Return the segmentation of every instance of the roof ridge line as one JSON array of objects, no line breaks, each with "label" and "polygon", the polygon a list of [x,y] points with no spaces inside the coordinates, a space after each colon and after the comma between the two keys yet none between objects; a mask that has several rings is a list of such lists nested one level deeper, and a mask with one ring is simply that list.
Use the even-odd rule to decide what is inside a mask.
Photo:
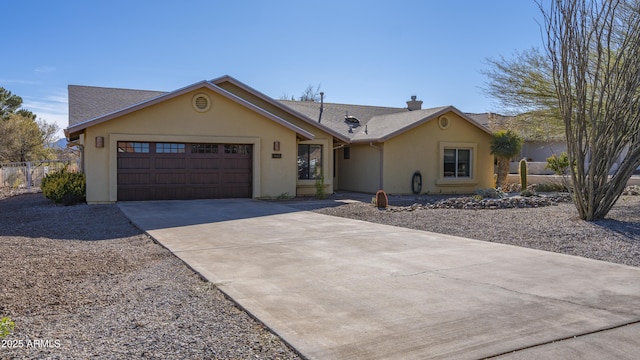
[{"label": "roof ridge line", "polygon": [[[323,101],[323,105],[335,105],[356,106],[365,107],[390,109],[407,110],[407,108],[399,107],[386,106],[366,105],[357,104],[337,103]],[[307,103],[316,104],[320,105],[320,102],[314,101],[302,101],[296,100],[280,99],[276,99],[276,101],[286,102],[301,103]]]},{"label": "roof ridge line", "polygon": [[136,89],[117,87],[98,86],[88,85],[81,85],[69,84],[68,87],[83,87],[87,88],[104,89],[120,90],[135,91],[155,92],[159,92],[168,93],[171,91],[158,90],[140,89]]}]

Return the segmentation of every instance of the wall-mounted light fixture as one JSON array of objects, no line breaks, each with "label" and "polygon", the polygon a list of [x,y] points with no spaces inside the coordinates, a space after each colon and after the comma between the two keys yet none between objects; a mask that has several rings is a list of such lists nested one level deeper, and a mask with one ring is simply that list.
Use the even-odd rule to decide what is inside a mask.
[{"label": "wall-mounted light fixture", "polygon": [[280,151],[280,142],[278,141],[274,141],[273,144],[273,150],[276,151]]},{"label": "wall-mounted light fixture", "polygon": [[95,137],[95,147],[98,148],[103,148],[104,146],[104,137],[102,136],[99,136]]}]

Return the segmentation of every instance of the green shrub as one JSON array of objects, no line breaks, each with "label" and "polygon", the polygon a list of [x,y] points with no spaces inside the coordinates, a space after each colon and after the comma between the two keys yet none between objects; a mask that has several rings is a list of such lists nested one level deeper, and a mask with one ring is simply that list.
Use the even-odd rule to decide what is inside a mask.
[{"label": "green shrub", "polygon": [[554,173],[558,175],[562,175],[566,174],[568,169],[569,169],[570,163],[567,152],[562,152],[559,156],[555,154],[547,158],[547,165],[544,167],[547,169],[551,169]]},{"label": "green shrub", "polygon": [[46,175],[41,184],[41,189],[45,197],[56,203],[63,203],[64,205],[68,205],[85,202],[86,196],[86,182],[85,175],[82,173],[70,172],[64,169],[63,170]]},{"label": "green shrub", "polygon": [[15,326],[14,322],[8,317],[3,317],[0,321],[0,338],[4,338],[8,335],[14,330]]}]

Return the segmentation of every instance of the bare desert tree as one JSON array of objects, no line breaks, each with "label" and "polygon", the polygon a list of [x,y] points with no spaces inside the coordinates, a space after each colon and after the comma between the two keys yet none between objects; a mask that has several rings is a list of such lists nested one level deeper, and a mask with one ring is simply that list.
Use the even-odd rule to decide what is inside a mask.
[{"label": "bare desert tree", "polygon": [[311,85],[309,85],[303,92],[299,98],[299,101],[307,101],[316,102],[320,101],[320,85],[319,85],[315,88]]},{"label": "bare desert tree", "polygon": [[545,47],[551,63],[552,73],[560,111],[564,124],[570,162],[575,164],[571,174],[576,206],[581,218],[590,221],[604,218],[621,195],[629,178],[640,165],[640,9],[638,0],[551,0],[550,6],[546,9],[541,2],[538,3],[544,15],[544,28],[547,36]]}]

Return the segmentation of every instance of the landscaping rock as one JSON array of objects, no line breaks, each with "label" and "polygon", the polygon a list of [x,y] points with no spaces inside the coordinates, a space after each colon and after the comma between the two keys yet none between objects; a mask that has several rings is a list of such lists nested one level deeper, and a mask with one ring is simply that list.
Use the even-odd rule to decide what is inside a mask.
[{"label": "landscaping rock", "polygon": [[415,203],[410,206],[398,206],[390,208],[389,211],[395,212],[412,211],[423,209],[461,209],[470,210],[493,209],[524,208],[534,208],[546,206],[553,206],[563,202],[571,202],[571,195],[563,193],[557,194],[528,197],[516,196],[494,199],[483,199],[479,200],[473,197],[454,197],[438,201],[432,204],[421,204]]}]

